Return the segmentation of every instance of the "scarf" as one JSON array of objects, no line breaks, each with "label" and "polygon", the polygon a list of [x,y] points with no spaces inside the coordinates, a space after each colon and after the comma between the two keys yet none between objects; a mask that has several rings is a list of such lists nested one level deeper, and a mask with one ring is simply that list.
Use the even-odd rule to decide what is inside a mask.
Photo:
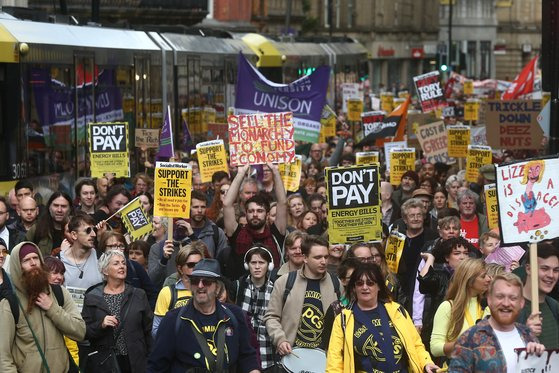
[{"label": "scarf", "polygon": [[243,256],[249,249],[255,245],[260,245],[268,249],[272,254],[275,267],[279,269],[280,263],[280,259],[277,246],[269,226],[265,225],[263,232],[259,233],[247,226],[241,228],[237,236],[235,244],[235,251],[239,256]]}]

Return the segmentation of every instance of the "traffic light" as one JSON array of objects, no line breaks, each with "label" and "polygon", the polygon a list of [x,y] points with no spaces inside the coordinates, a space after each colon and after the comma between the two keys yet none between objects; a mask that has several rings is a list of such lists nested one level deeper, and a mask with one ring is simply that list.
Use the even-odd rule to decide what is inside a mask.
[{"label": "traffic light", "polygon": [[448,70],[448,66],[446,64],[442,64],[440,65],[440,69],[442,72],[446,72]]}]

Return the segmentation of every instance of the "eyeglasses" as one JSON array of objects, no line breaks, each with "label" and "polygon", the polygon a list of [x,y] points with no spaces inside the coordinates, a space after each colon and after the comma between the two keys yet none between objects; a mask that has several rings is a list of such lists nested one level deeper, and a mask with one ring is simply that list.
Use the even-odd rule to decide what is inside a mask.
[{"label": "eyeglasses", "polygon": [[190,279],[191,285],[196,285],[197,287],[200,283],[201,282],[204,287],[208,287],[217,282],[216,281],[216,280],[208,278],[203,277],[199,277],[191,276]]},{"label": "eyeglasses", "polygon": [[371,258],[374,260],[382,258],[382,255],[378,254],[373,254]]},{"label": "eyeglasses", "polygon": [[121,243],[117,243],[119,244],[107,245],[106,244],[106,248],[109,249],[125,249],[125,245]]},{"label": "eyeglasses", "polygon": [[198,262],[186,262],[185,265],[189,268],[194,268],[195,266]]},{"label": "eyeglasses", "polygon": [[376,283],[375,281],[369,280],[364,281],[362,280],[357,280],[355,284],[356,284],[357,287],[362,287],[364,285],[371,287],[375,285]]},{"label": "eyeglasses", "polygon": [[372,257],[358,257],[356,258],[362,262],[373,262],[374,260],[374,256],[370,256]]},{"label": "eyeglasses", "polygon": [[83,231],[81,231],[87,235],[90,235],[92,232],[96,232],[96,228],[91,226],[87,228]]}]

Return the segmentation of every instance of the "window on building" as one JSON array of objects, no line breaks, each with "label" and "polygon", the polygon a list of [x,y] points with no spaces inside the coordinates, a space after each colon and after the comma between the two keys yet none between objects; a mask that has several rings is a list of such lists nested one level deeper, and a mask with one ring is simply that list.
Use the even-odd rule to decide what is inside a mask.
[{"label": "window on building", "polygon": [[491,57],[492,53],[491,46],[491,41],[480,41],[480,55],[481,59],[480,64],[480,76],[479,76],[481,80],[489,78],[491,73]]}]

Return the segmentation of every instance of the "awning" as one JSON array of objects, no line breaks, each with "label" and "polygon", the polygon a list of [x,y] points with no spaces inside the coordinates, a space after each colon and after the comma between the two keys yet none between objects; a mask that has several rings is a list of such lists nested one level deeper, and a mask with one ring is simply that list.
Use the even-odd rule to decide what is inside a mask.
[{"label": "awning", "polygon": [[19,62],[19,55],[17,39],[4,27],[0,23],[0,62],[15,63]]}]

